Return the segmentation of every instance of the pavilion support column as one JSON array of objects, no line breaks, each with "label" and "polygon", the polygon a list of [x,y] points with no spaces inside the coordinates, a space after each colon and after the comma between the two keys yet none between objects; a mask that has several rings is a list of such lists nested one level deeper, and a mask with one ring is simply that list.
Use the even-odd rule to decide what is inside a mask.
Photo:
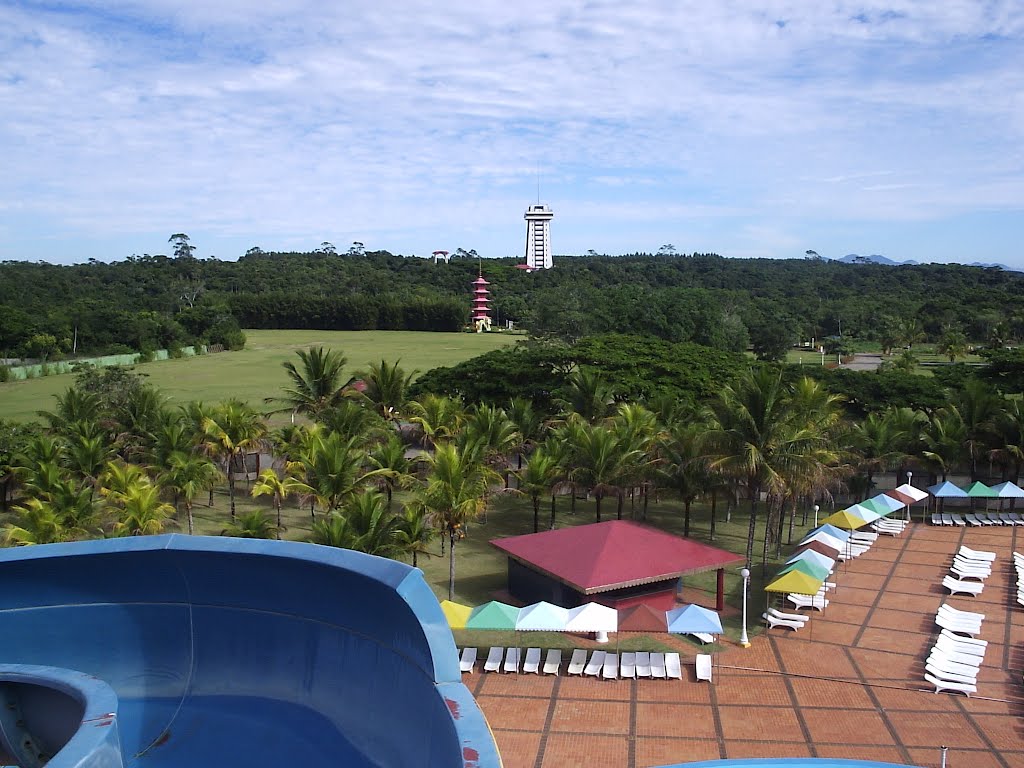
[{"label": "pavilion support column", "polygon": [[725,573],[724,567],[717,570],[716,610],[720,612],[723,611],[725,606],[724,597]]}]

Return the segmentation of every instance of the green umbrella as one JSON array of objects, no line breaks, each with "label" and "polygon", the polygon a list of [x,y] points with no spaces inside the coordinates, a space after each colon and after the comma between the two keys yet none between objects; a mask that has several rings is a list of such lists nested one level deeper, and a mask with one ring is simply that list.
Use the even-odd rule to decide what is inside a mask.
[{"label": "green umbrella", "polygon": [[802,560],[798,560],[788,565],[781,570],[778,575],[780,576],[791,571],[798,571],[813,578],[823,580],[827,577],[829,572],[827,568],[820,564],[812,561]]},{"label": "green umbrella", "polygon": [[520,609],[497,601],[492,601],[474,609],[465,623],[465,629],[490,630],[514,630]]},{"label": "green umbrella", "polygon": [[964,489],[968,497],[975,498],[997,498],[998,494],[989,487],[980,481],[977,481]]}]

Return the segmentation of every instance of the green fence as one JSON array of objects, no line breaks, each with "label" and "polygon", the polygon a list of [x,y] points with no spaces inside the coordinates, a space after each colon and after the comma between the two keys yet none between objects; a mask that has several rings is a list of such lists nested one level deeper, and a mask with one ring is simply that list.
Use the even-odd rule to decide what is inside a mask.
[{"label": "green fence", "polygon": [[[57,361],[31,365],[19,366],[12,366],[8,368],[10,380],[21,380],[73,372],[76,366],[88,364],[98,367],[125,366],[137,364],[143,356],[140,352],[129,354],[109,355],[99,357]],[[165,348],[146,356],[146,361],[157,361],[169,359],[169,353]],[[181,348],[181,356],[186,357],[194,356],[196,352],[194,347],[190,346]],[[206,353],[206,347],[201,347],[200,353]]]}]

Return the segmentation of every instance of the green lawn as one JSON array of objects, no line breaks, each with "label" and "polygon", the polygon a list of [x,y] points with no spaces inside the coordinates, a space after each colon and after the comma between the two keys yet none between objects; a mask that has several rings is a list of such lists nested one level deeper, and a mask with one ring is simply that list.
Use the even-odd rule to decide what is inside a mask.
[{"label": "green lawn", "polygon": [[[295,358],[295,351],[313,345],[321,345],[343,351],[349,361],[350,372],[371,362],[401,360],[403,368],[423,372],[438,366],[453,364],[512,343],[519,337],[506,334],[441,333],[386,331],[345,332],[337,331],[250,330],[246,332],[248,341],[244,350],[199,357],[142,364],[135,367],[138,372],[143,373],[175,403],[198,400],[210,403],[238,397],[260,407],[265,397],[278,394],[286,379],[280,363]],[[49,409],[53,402],[52,396],[64,392],[73,382],[73,373],[0,384],[0,419],[32,420],[38,410]]]}]

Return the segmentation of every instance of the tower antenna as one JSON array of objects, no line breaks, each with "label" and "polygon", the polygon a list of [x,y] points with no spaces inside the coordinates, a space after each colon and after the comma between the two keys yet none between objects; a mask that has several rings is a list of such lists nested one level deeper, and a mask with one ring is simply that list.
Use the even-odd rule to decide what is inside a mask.
[{"label": "tower antenna", "polygon": [[540,166],[538,161],[536,168],[536,175],[537,197],[537,203],[540,204]]}]

